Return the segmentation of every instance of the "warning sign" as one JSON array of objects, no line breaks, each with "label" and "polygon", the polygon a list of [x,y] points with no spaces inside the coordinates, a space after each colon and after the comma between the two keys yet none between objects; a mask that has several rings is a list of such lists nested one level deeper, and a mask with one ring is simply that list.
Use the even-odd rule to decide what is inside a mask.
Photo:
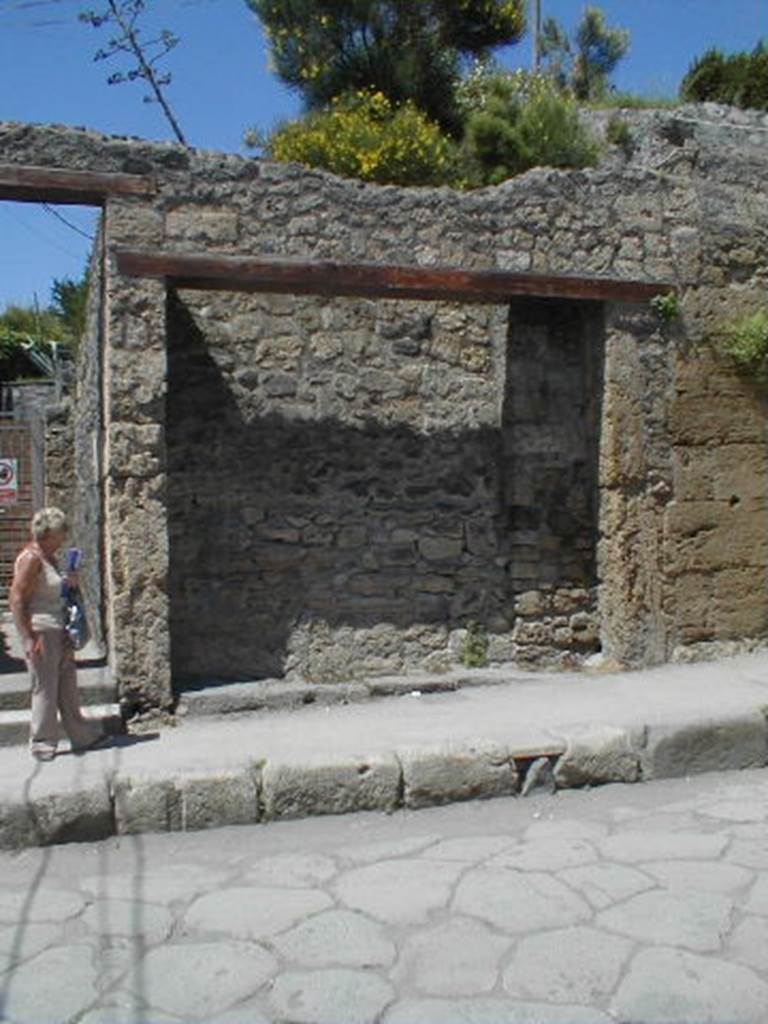
[{"label": "warning sign", "polygon": [[18,460],[13,458],[0,458],[0,503],[7,503],[16,501],[18,497]]}]

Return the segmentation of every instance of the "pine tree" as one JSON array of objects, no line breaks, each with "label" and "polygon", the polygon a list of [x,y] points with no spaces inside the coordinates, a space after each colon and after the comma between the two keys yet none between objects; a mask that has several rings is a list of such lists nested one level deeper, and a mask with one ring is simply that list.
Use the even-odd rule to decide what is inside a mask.
[{"label": "pine tree", "polygon": [[628,31],[620,28],[612,28],[607,25],[604,12],[598,7],[587,7],[577,28],[572,42],[555,18],[547,18],[543,26],[540,47],[546,70],[553,75],[561,86],[570,88],[579,101],[600,100],[610,90],[610,76],[629,48],[630,36]]},{"label": "pine tree", "polygon": [[410,100],[430,118],[455,135],[460,133],[461,121],[456,102],[456,88],[464,65],[470,59],[487,57],[495,48],[517,42],[525,31],[525,0],[367,0],[244,0],[250,9],[262,20],[269,39],[274,70],[285,83],[300,92],[308,109],[317,109],[346,93],[362,90],[381,93],[396,104]]}]

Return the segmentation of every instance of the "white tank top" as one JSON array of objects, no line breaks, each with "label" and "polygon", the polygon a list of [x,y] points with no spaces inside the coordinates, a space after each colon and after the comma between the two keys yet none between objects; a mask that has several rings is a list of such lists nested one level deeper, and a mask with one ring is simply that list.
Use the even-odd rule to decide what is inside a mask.
[{"label": "white tank top", "polygon": [[37,631],[43,630],[64,629],[64,614],[62,596],[62,577],[56,568],[32,549],[27,549],[18,556],[16,563],[17,570],[21,559],[30,557],[38,559],[43,567],[38,577],[36,586],[29,601],[29,609],[32,628]]}]

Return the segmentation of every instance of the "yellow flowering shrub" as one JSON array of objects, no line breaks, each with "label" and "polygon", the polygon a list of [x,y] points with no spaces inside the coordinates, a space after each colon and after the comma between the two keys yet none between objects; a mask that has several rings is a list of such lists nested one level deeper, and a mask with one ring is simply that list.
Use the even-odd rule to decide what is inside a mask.
[{"label": "yellow flowering shrub", "polygon": [[395,106],[382,92],[359,91],[338,98],[322,111],[311,112],[303,118],[280,125],[260,143],[267,156],[280,161],[294,161],[344,176],[382,184],[417,185],[436,185],[448,183],[452,180],[454,161],[454,144],[443,132],[410,102]]}]

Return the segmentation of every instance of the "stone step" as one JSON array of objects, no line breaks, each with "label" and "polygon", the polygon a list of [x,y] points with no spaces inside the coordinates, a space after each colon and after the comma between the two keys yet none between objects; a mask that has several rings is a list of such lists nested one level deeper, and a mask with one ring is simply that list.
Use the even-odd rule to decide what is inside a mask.
[{"label": "stone step", "polygon": [[[81,668],[78,672],[78,687],[82,704],[89,706],[116,702],[116,688],[110,672],[105,666],[96,668]],[[0,711],[23,710],[29,707],[29,682],[26,672],[0,675]]]},{"label": "stone step", "polygon": [[515,682],[531,682],[537,678],[534,674],[509,665],[481,669],[459,668],[440,673],[415,672],[396,676],[380,676],[340,683],[313,683],[301,680],[289,681],[278,679],[225,682],[210,681],[177,686],[175,690],[177,701],[176,713],[181,716],[206,717],[262,711],[278,711],[301,708],[309,705],[326,706],[358,703],[382,697],[420,696],[424,694],[450,693],[468,687],[506,685]]},{"label": "stone step", "polygon": [[[24,745],[28,742],[30,725],[30,711],[26,709],[0,710],[0,747]],[[87,708],[86,717],[100,719],[104,722],[106,730],[110,733],[118,733],[123,731],[124,725],[119,704],[113,703],[91,705]]]}]

